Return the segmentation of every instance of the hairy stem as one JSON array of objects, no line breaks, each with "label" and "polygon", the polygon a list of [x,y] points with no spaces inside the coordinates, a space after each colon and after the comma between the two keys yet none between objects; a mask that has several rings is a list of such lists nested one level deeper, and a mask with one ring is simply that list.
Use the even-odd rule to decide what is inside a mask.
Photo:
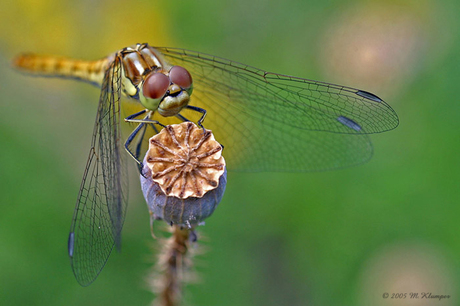
[{"label": "hairy stem", "polygon": [[187,274],[191,264],[189,256],[190,230],[175,225],[171,227],[172,232],[172,236],[166,240],[162,247],[162,249],[157,266],[157,273],[155,276],[154,284],[156,288],[157,296],[156,305],[163,306],[176,306],[180,305],[182,294],[182,287],[189,277]]}]

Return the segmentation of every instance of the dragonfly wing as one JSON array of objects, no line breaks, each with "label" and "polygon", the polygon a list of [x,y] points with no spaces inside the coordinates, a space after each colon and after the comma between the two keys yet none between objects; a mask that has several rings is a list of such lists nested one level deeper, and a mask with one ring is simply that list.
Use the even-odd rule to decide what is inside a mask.
[{"label": "dragonfly wing", "polygon": [[221,58],[188,50],[169,48],[157,48],[170,64],[183,66],[192,74],[194,87],[190,104],[206,109],[208,113],[204,125],[215,133],[216,137],[225,147],[224,153],[229,159],[229,169],[248,171],[315,171],[340,168],[363,163],[372,156],[372,147],[367,134],[381,132],[395,128],[398,124],[398,117],[391,107],[378,97],[362,90],[267,72],[256,68]]},{"label": "dragonfly wing", "polygon": [[69,252],[71,263],[76,279],[81,285],[86,286],[93,282],[104,266],[114,246],[121,247],[121,233],[127,205],[127,184],[124,165],[124,157],[121,151],[120,108],[121,71],[122,67],[119,56],[114,61],[107,70],[104,78],[92,140],[91,147],[75,209],[69,237]]}]

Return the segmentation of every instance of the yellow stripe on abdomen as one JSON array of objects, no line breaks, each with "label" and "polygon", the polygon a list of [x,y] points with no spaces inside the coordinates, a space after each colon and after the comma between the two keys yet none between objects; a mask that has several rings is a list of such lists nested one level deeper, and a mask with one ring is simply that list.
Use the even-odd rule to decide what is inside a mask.
[{"label": "yellow stripe on abdomen", "polygon": [[24,54],[15,58],[13,64],[17,69],[40,76],[58,77],[69,78],[73,78],[89,82],[100,86],[102,83],[104,75],[109,63],[108,57],[97,61],[87,61],[64,58],[49,56],[43,56],[32,54]]}]

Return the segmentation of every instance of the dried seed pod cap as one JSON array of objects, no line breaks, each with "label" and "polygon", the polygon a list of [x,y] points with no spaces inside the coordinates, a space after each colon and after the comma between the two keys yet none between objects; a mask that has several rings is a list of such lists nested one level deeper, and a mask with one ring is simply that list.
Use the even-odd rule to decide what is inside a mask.
[{"label": "dried seed pod cap", "polygon": [[188,226],[197,224],[212,214],[223,195],[226,183],[226,174],[225,161],[222,155],[222,146],[215,140],[211,131],[202,129],[190,122],[185,122],[180,124],[168,126],[149,140],[149,149],[145,156],[143,172],[145,177],[141,176],[141,183],[144,195],[150,210],[157,217],[171,223]]}]

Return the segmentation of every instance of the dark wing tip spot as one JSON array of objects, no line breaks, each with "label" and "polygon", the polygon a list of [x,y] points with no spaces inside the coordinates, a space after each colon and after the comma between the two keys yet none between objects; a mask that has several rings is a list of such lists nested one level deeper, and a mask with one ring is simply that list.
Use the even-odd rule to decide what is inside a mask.
[{"label": "dark wing tip spot", "polygon": [[352,129],[356,131],[361,131],[361,129],[362,129],[360,125],[351,119],[344,116],[339,116],[337,119],[339,122]]},{"label": "dark wing tip spot", "polygon": [[355,93],[358,95],[366,99],[372,100],[372,101],[380,103],[384,101],[383,100],[377,96],[369,92],[363,91],[361,90],[359,90]]},{"label": "dark wing tip spot", "polygon": [[68,243],[68,252],[70,257],[73,257],[74,249],[74,232],[70,232],[69,234]]}]

